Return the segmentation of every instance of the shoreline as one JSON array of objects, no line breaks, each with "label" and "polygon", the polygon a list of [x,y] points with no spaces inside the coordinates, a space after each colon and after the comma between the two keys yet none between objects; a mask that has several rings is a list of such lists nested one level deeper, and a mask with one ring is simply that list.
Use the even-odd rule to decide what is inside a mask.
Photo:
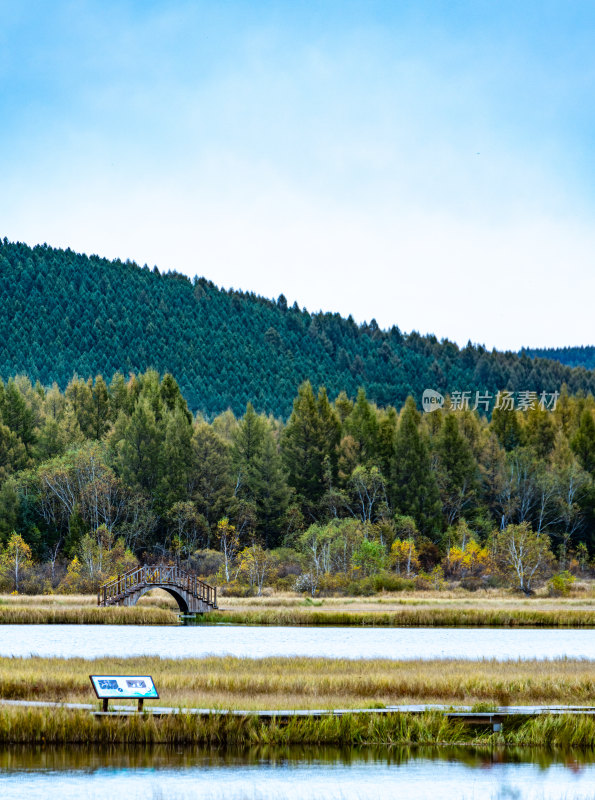
[{"label": "shoreline", "polygon": [[89,604],[69,605],[62,601],[53,604],[49,601],[42,604],[22,603],[0,604],[0,625],[58,624],[109,625],[214,625],[221,624],[255,626],[310,627],[380,627],[509,628],[595,628],[595,608],[573,608],[565,607],[543,608],[495,606],[489,604],[473,606],[431,605],[399,605],[388,610],[376,607],[369,610],[351,610],[302,606],[285,607],[229,608],[205,613],[183,623],[177,610],[151,605],[98,607]]},{"label": "shoreline", "polygon": [[591,749],[595,743],[595,719],[584,715],[545,715],[528,719],[512,720],[495,733],[490,726],[466,724],[460,721],[448,719],[438,712],[428,712],[423,714],[391,713],[366,718],[352,714],[315,718],[291,718],[281,723],[276,717],[264,720],[253,717],[213,715],[206,717],[188,714],[178,714],[159,717],[144,714],[122,717],[108,714],[98,719],[87,711],[56,709],[8,709],[0,707],[0,745],[17,745],[108,744],[112,746],[142,744],[203,744],[214,746],[278,744],[327,745],[425,745],[446,746],[458,745],[568,747]]},{"label": "shoreline", "polygon": [[405,607],[396,611],[379,611],[359,612],[327,611],[300,609],[224,610],[205,613],[195,624],[230,624],[284,626],[391,627],[443,627],[447,628],[462,627],[472,628],[479,627],[508,628],[520,627],[543,628],[595,628],[595,610],[585,610],[565,609],[561,610],[472,608],[474,609]]}]

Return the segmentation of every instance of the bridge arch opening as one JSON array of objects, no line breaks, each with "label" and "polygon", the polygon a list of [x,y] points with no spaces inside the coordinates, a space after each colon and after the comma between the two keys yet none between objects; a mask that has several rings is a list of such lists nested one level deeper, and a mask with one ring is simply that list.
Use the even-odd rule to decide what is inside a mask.
[{"label": "bridge arch opening", "polygon": [[174,565],[159,565],[155,566],[143,565],[118,576],[99,587],[97,601],[99,606],[109,606],[113,605],[132,606],[149,591],[159,591],[164,592],[171,597],[181,612],[190,614],[203,613],[211,609],[217,608],[217,588],[205,583],[194,575],[188,573]]},{"label": "bridge arch opening", "polygon": [[158,586],[146,586],[135,593],[134,600],[130,605],[136,605],[139,599],[150,592],[154,593],[158,596],[159,592],[164,592],[173,597],[177,604],[180,612],[183,614],[188,614],[189,610],[188,604],[182,594],[172,587],[160,585]]}]

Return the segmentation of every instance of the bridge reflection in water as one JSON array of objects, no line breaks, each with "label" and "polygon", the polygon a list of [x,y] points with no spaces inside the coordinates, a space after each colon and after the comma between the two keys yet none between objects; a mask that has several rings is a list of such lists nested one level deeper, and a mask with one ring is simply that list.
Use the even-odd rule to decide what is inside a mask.
[{"label": "bridge reflection in water", "polygon": [[133,606],[147,592],[153,589],[162,589],[173,596],[183,614],[204,613],[217,608],[216,588],[207,584],[176,566],[149,566],[145,565],[129,571],[100,587],[98,594],[98,606],[118,605],[123,606]]}]

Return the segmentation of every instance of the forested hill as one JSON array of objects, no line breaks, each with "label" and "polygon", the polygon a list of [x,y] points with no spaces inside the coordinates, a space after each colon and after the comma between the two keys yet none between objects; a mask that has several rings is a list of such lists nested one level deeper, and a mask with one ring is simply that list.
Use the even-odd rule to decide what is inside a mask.
[{"label": "forested hill", "polygon": [[288,306],[283,295],[276,302],[248,293],[222,290],[204,278],[189,279],[175,272],[166,274],[130,262],[112,261],[45,246],[31,247],[0,240],[0,375],[4,380],[20,372],[46,385],[56,381],[63,389],[75,372],[80,378],[153,368],[174,374],[191,408],[212,415],[230,407],[240,415],[250,400],[258,410],[288,417],[298,385],[307,378],[314,386],[325,385],[331,397],[343,389],[353,397],[359,386],[365,386],[369,398],[381,405],[401,404],[410,393],[419,401],[425,387],[442,391],[554,391],[566,382],[571,393],[581,390],[595,392],[595,373],[581,368],[572,369],[557,362],[509,353],[489,352],[479,345],[459,349],[455,344],[415,333],[403,335],[396,326],[385,332],[374,322],[362,325],[332,313],[312,313]]},{"label": "forested hill", "polygon": [[572,367],[583,367],[590,370],[595,369],[595,346],[582,346],[578,347],[551,348],[535,349],[530,349],[524,348],[521,352],[526,354],[534,358],[545,358],[555,360],[565,365]]}]

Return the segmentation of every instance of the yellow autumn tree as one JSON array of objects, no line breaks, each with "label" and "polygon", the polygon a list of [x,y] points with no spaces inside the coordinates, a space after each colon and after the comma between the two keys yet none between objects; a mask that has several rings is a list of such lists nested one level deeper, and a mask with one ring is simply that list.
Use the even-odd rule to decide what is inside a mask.
[{"label": "yellow autumn tree", "polygon": [[31,548],[25,541],[21,535],[13,531],[4,549],[0,555],[0,568],[5,578],[8,582],[13,591],[19,592],[22,580],[28,568],[33,564]]},{"label": "yellow autumn tree", "polygon": [[239,565],[238,570],[238,575],[245,578],[251,588],[256,590],[258,596],[262,596],[262,592],[265,582],[273,575],[274,570],[278,563],[278,559],[270,551],[263,549],[261,545],[254,543],[249,547],[245,548],[238,556]]},{"label": "yellow autumn tree", "polygon": [[66,594],[74,594],[81,591],[82,575],[81,576],[83,566],[76,554],[68,566],[66,574],[59,585],[59,592]]},{"label": "yellow autumn tree", "polygon": [[448,552],[447,556],[443,559],[443,567],[447,576],[454,579],[460,579],[471,576],[474,577],[479,577],[487,572],[491,566],[491,557],[488,549],[479,545],[474,539],[468,539],[465,544],[464,548],[457,545],[451,547]]},{"label": "yellow autumn tree", "polygon": [[399,576],[403,574],[409,576],[418,571],[420,564],[415,543],[412,538],[404,539],[396,538],[392,545],[390,552],[390,562]]}]

